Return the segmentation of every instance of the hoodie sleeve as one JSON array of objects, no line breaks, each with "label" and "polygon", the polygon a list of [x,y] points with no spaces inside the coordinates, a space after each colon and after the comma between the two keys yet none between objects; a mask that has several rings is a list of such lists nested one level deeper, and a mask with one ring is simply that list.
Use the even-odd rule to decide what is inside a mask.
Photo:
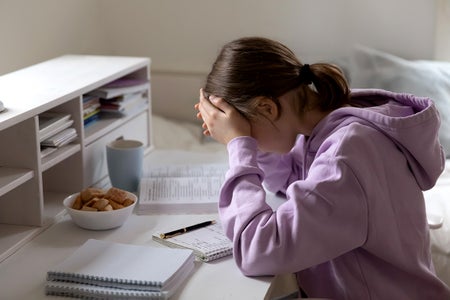
[{"label": "hoodie sleeve", "polygon": [[[299,138],[292,151],[286,154],[266,153],[259,152],[257,158],[258,165],[264,173],[264,185],[266,189],[274,193],[280,192],[285,194],[288,186],[297,179],[300,178],[302,170],[299,163],[294,163],[294,154],[301,151],[303,138]],[[297,156],[302,156],[302,154],[297,154]]]},{"label": "hoodie sleeve", "polygon": [[227,236],[232,240],[235,261],[243,273],[250,276],[269,275],[298,271],[329,260],[363,244],[367,233],[367,222],[367,207],[364,193],[351,169],[338,159],[332,160],[326,156],[317,158],[310,169],[307,180],[293,181],[286,190],[287,201],[274,212],[265,201],[265,191],[262,186],[263,174],[257,163],[257,145],[255,140],[249,137],[233,139],[228,145],[230,168],[227,173],[225,182],[222,188],[219,204],[219,214]]}]

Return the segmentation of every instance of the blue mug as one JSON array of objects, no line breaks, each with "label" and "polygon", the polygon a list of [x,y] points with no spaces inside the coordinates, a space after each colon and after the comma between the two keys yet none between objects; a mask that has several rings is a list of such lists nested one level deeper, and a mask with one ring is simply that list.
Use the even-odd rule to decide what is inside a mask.
[{"label": "blue mug", "polygon": [[121,189],[131,192],[135,192],[137,191],[142,174],[143,165],[144,147],[142,141],[121,139],[119,140],[114,140],[106,145],[106,152],[108,171],[109,176],[112,186]]}]

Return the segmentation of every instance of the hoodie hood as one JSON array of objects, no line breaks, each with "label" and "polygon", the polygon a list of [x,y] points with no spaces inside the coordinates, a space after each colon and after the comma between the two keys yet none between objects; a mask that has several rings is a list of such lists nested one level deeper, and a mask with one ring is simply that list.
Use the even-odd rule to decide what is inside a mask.
[{"label": "hoodie hood", "polygon": [[[411,94],[395,93],[383,90],[371,89],[359,90],[352,90],[350,103],[355,106],[341,108],[334,111],[326,117],[327,122],[320,122],[314,131],[318,133],[328,135],[330,131],[334,131],[353,122],[357,122],[374,128],[381,132],[391,139],[404,154],[417,181],[422,190],[427,190],[434,186],[437,179],[443,171],[445,163],[445,155],[439,141],[438,133],[440,124],[439,114],[432,100],[425,97],[417,97]],[[319,128],[325,126],[327,128]]]}]

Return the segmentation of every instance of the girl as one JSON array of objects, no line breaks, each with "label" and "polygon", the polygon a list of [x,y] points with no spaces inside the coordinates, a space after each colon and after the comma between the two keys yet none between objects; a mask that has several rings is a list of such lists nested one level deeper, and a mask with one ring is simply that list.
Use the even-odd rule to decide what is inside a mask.
[{"label": "girl", "polygon": [[[329,64],[302,64],[288,48],[278,42],[262,38],[241,38],[224,46],[214,64],[196,105],[197,117],[203,120],[204,133],[227,145],[230,167],[221,191],[219,213],[226,234],[233,241],[235,262],[245,275],[251,276],[296,273],[299,286],[310,297],[325,297],[335,299],[450,299],[450,289],[436,277],[431,260],[429,234],[422,191],[432,188],[444,167],[444,154],[438,140],[439,115],[431,99],[380,90],[350,90],[343,75],[337,67]],[[265,189],[285,194],[287,200],[274,212],[265,201]]]}]

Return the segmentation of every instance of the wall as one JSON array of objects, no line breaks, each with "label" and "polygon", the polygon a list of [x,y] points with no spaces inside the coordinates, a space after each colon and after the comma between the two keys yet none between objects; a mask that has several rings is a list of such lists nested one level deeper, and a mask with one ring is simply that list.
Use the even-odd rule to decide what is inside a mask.
[{"label": "wall", "polygon": [[0,75],[58,56],[69,53],[90,53],[95,54],[104,53],[105,45],[104,41],[105,35],[103,30],[98,23],[99,2],[88,0],[0,0]]},{"label": "wall", "polygon": [[109,41],[114,53],[151,56],[153,60],[153,70],[161,71],[206,72],[217,54],[219,47],[229,40],[245,35],[261,35],[277,39],[285,43],[302,58],[310,60],[342,56],[356,43],[361,43],[410,58],[432,58],[434,49],[434,1],[424,0],[343,0],[339,1],[333,0],[192,0],[188,1],[140,0],[102,0],[102,8],[106,11],[104,20],[107,24]]},{"label": "wall", "polygon": [[437,0],[437,9],[436,24],[435,47],[435,59],[440,60],[450,61],[450,0]]},{"label": "wall", "polygon": [[154,112],[171,117],[192,120],[192,106],[198,97],[198,90],[221,46],[226,42],[241,36],[260,35],[279,40],[287,45],[305,62],[334,59],[345,55],[356,42],[408,58],[431,59],[435,52],[435,0],[339,0],[191,0],[187,1],[141,0],[0,0],[0,75],[65,53],[126,55],[152,57],[152,90]]},{"label": "wall", "polygon": [[155,1],[141,0],[102,0],[103,11],[107,12],[102,19],[103,26],[107,28],[107,40],[114,54],[127,55],[148,56],[152,57],[152,88],[154,112],[174,118],[195,121],[192,107],[198,98],[198,90],[203,84],[204,79],[221,46],[226,42],[241,36],[260,35],[276,39],[286,44],[305,62],[334,59],[346,55],[354,44],[361,43],[408,58],[432,58],[434,51],[434,18],[435,12],[434,1],[424,0],[340,0],[226,0]]}]

